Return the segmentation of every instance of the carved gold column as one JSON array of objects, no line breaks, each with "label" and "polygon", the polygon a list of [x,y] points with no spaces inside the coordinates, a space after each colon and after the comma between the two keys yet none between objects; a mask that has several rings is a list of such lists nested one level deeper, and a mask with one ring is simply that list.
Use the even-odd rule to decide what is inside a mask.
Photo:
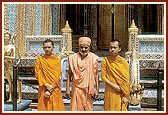
[{"label": "carved gold column", "polygon": [[36,8],[35,4],[30,4],[29,7],[29,18],[28,31],[28,35],[34,35],[35,33],[35,8]]},{"label": "carved gold column", "polygon": [[43,4],[42,7],[42,35],[48,35],[49,25],[49,17],[50,19],[49,15],[50,11],[49,13],[50,9],[50,8],[49,4]]},{"label": "carved gold column", "polygon": [[49,17],[48,21],[49,23],[49,25],[48,28],[49,26],[48,35],[52,35],[52,14],[51,5],[49,5],[49,15],[48,13]]},{"label": "carved gold column", "polygon": [[17,32],[16,31],[17,36],[16,47],[17,49],[19,46],[19,51],[21,55],[21,57],[25,57],[22,55],[26,52],[25,45],[26,45],[25,42],[26,41],[25,38],[25,31],[26,33],[25,25],[25,21],[26,23],[25,18],[25,4],[18,4],[17,7],[17,19],[16,17],[17,22],[16,26]]},{"label": "carved gold column", "polygon": [[8,15],[7,17],[8,13],[8,5],[6,4],[4,4],[4,29],[7,29],[8,27],[8,22],[7,24],[8,21],[8,17],[7,19]]}]

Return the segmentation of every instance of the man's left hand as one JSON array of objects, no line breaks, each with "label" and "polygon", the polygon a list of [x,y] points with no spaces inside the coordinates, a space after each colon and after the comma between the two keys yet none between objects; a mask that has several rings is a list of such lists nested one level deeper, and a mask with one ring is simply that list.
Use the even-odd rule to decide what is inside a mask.
[{"label": "man's left hand", "polygon": [[123,103],[127,103],[128,101],[129,100],[125,97],[123,97],[122,100]]},{"label": "man's left hand", "polygon": [[94,98],[97,99],[99,94],[99,92],[100,91],[96,90],[94,92]]}]

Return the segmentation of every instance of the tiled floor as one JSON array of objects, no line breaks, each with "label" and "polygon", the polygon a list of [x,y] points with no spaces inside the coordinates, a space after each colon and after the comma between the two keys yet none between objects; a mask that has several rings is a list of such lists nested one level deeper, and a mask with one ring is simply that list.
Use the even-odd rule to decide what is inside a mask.
[{"label": "tiled floor", "polygon": [[[157,111],[157,109],[155,108],[141,108],[141,111]],[[33,103],[30,105],[32,109],[32,111],[37,111],[37,103]]]}]

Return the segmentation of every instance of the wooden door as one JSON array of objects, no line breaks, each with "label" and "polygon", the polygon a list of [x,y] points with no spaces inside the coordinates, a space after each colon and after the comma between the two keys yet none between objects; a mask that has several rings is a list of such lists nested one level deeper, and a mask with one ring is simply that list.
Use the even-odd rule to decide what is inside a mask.
[{"label": "wooden door", "polygon": [[98,20],[98,49],[108,49],[109,47],[109,42],[111,41],[112,37],[112,4],[100,4],[98,10],[99,19]]}]

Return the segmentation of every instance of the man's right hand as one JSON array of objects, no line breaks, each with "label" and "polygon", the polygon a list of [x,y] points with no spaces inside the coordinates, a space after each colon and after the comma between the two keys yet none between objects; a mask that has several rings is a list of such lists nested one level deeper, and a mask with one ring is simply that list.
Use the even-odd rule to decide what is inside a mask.
[{"label": "man's right hand", "polygon": [[71,99],[70,91],[66,91],[66,97],[69,99]]},{"label": "man's right hand", "polygon": [[114,88],[113,89],[117,92],[121,93],[121,90],[119,86],[114,84]]},{"label": "man's right hand", "polygon": [[47,83],[45,85],[48,91],[53,92],[54,89],[53,86]]},{"label": "man's right hand", "polygon": [[45,99],[46,98],[49,98],[51,93],[48,91],[47,90],[44,94]]}]

